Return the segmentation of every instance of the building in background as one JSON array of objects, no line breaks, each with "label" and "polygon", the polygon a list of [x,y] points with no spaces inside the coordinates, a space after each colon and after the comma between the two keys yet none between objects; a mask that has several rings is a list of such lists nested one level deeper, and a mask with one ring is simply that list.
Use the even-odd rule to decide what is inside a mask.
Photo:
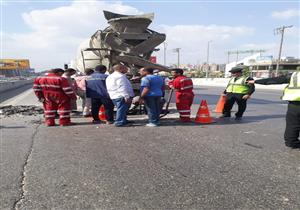
[{"label": "building in background", "polygon": [[[240,60],[236,62],[232,62],[226,65],[225,72],[225,77],[229,77],[231,68],[236,66],[239,65],[244,65],[249,67],[250,72],[251,76],[255,77],[260,78],[272,77],[275,76],[277,60],[272,58],[274,57],[272,56],[262,56],[258,53],[253,55],[252,55]],[[279,68],[279,74],[287,74],[294,71],[299,67],[300,67],[300,59],[299,59],[292,57],[283,57],[280,59]]]},{"label": "building in background", "polygon": [[28,59],[0,59],[0,75],[3,77],[12,77],[25,76],[29,76],[34,74],[34,69],[30,68],[30,63]]}]

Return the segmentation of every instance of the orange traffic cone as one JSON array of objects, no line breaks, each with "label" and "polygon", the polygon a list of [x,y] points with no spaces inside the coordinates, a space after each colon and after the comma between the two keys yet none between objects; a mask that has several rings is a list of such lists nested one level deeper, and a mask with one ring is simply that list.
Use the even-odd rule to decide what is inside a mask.
[{"label": "orange traffic cone", "polygon": [[206,100],[202,100],[196,116],[195,121],[197,123],[208,124],[213,123],[212,118],[210,116]]},{"label": "orange traffic cone", "polygon": [[224,105],[226,100],[226,96],[225,95],[221,95],[219,99],[215,109],[214,112],[218,113],[222,113],[224,108]]},{"label": "orange traffic cone", "polygon": [[103,105],[102,105],[99,110],[98,114],[100,121],[106,121],[105,113],[105,109]]}]

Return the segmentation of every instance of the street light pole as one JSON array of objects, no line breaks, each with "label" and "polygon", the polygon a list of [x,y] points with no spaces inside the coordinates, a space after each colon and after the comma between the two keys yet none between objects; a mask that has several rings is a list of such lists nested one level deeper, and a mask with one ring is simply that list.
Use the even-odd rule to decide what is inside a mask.
[{"label": "street light pole", "polygon": [[281,34],[281,40],[280,44],[278,57],[276,67],[276,71],[275,76],[277,77],[278,75],[279,67],[281,56],[283,41],[284,36],[284,32],[286,28],[290,28],[294,26],[292,25],[288,26],[284,26],[274,29],[274,33],[275,35],[277,34]]},{"label": "street light pole", "polygon": [[227,60],[227,64],[229,64],[230,58],[229,60],[230,52],[227,52],[227,57],[228,55]]},{"label": "street light pole", "polygon": [[166,66],[166,57],[167,43],[165,42],[163,43],[164,47],[164,66]]},{"label": "street light pole", "polygon": [[211,41],[212,40],[208,41],[207,46],[207,65],[208,65],[206,69],[206,78],[208,78],[209,63],[209,52],[210,42],[213,42]]},{"label": "street light pole", "polygon": [[180,49],[182,48],[176,48],[172,51],[177,52],[177,66],[179,69],[180,63]]}]

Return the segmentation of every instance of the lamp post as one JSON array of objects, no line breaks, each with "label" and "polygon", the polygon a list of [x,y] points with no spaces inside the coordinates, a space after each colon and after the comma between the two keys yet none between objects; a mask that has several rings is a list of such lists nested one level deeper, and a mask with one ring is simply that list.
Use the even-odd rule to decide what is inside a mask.
[{"label": "lamp post", "polygon": [[272,63],[271,63],[268,68],[268,77],[271,77],[271,73],[273,70],[273,68]]},{"label": "lamp post", "polygon": [[166,57],[167,43],[165,42],[163,42],[164,48],[164,66],[166,66]]},{"label": "lamp post", "polygon": [[206,78],[208,78],[209,63],[209,51],[210,43],[213,41],[209,40],[211,41],[208,41],[207,46],[207,65],[208,65],[206,69]]},{"label": "lamp post", "polygon": [[177,66],[179,69],[180,63],[180,52],[181,48],[175,48],[173,51],[177,53]]}]

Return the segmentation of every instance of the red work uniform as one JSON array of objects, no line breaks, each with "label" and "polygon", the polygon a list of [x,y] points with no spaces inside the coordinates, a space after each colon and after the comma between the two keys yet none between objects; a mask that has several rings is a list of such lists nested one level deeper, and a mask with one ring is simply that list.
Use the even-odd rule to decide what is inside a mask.
[{"label": "red work uniform", "polygon": [[176,106],[180,116],[180,121],[185,122],[190,122],[191,106],[192,105],[194,96],[193,89],[193,83],[191,79],[184,76],[179,76],[169,82],[169,86],[175,90],[176,92]]},{"label": "red work uniform", "polygon": [[37,77],[34,81],[33,88],[34,92],[38,99],[43,101],[45,121],[46,125],[50,126],[55,125],[55,121],[56,111],[59,115],[59,125],[66,125],[70,123],[71,99],[77,98],[74,92],[70,86],[67,79],[61,77],[57,75],[49,73],[45,76]]}]

